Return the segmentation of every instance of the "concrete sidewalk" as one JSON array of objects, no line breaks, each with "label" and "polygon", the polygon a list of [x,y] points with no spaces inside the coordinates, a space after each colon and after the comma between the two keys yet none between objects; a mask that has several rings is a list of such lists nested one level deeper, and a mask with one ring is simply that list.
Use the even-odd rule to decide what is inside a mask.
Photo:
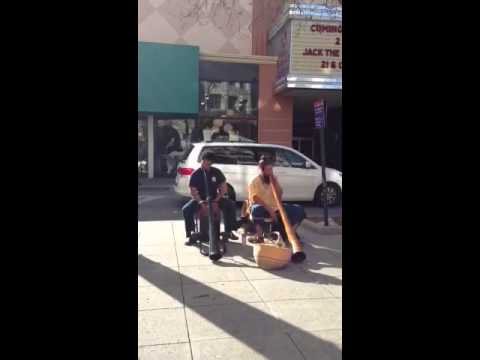
[{"label": "concrete sidewalk", "polygon": [[306,261],[301,264],[291,264],[283,270],[267,271],[258,268],[253,260],[252,246],[242,246],[240,241],[229,243],[228,252],[216,265],[200,254],[197,248],[184,246],[184,232],[183,221],[139,221],[138,252],[138,359],[210,360],[215,359],[242,360],[269,359],[284,360],[321,359],[342,359],[342,248],[341,233],[321,233],[303,225],[298,231],[305,242]]}]

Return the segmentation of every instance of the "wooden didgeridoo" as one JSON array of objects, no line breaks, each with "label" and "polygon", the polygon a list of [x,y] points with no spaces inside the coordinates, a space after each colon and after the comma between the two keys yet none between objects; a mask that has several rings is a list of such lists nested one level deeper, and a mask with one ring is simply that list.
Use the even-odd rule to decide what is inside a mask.
[{"label": "wooden didgeridoo", "polygon": [[292,246],[292,252],[291,261],[295,263],[299,263],[306,259],[306,255],[303,251],[303,248],[298,239],[288,219],[286,212],[280,199],[276,188],[273,181],[270,182],[275,201],[280,213],[281,218],[287,235],[287,239]]}]

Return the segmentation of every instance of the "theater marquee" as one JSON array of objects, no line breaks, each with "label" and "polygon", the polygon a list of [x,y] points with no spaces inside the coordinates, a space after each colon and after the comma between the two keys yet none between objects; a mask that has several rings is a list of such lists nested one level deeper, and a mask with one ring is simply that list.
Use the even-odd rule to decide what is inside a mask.
[{"label": "theater marquee", "polygon": [[341,77],[342,69],[342,23],[298,21],[293,19],[292,26],[292,45],[290,61],[290,72],[294,74],[310,75],[315,76],[326,76]]},{"label": "theater marquee", "polygon": [[279,60],[276,85],[275,83],[276,92],[280,92],[287,88],[334,89],[342,90],[342,23],[338,21],[329,21],[288,19],[271,35],[269,43],[269,55],[277,55]]}]

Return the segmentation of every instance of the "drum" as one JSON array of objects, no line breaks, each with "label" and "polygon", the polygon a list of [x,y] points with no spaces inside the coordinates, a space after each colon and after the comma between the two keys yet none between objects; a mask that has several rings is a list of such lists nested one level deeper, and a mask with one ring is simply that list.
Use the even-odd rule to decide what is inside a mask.
[{"label": "drum", "polygon": [[292,254],[291,249],[286,247],[280,247],[274,244],[266,243],[260,244],[254,244],[254,257],[255,261],[260,268],[267,270],[271,270],[280,269],[286,266],[290,261]]}]

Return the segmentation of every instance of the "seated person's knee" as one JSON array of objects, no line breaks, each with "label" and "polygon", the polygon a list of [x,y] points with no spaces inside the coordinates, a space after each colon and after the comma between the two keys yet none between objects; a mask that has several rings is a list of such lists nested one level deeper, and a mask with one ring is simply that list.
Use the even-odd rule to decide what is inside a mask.
[{"label": "seated person's knee", "polygon": [[193,201],[188,201],[182,208],[182,212],[184,216],[187,216],[193,213],[195,204],[194,205]]}]

